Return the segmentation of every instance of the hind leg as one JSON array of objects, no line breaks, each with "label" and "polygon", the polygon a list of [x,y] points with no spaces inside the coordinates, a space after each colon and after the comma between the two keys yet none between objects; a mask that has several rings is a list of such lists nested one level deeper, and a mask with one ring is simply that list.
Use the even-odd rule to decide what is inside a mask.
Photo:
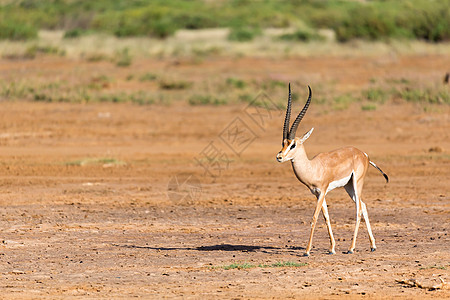
[{"label": "hind leg", "polygon": [[365,203],[362,200],[362,192],[364,181],[362,177],[357,183],[357,195],[360,202],[360,206],[364,220],[365,221],[369,237],[371,250],[372,252],[376,250],[375,239],[373,235],[371,227],[367,210]]},{"label": "hind leg", "polygon": [[352,253],[354,252],[356,245],[356,240],[362,215],[361,204],[360,200],[358,196],[357,184],[355,182],[354,176],[352,176],[351,180],[344,186],[346,191],[355,203],[356,207],[356,222],[355,226],[354,233],[351,245],[347,253],[351,254]]},{"label": "hind leg", "polygon": [[371,250],[372,252],[376,250],[375,239],[372,232],[370,223],[369,219],[368,214],[365,203],[361,200],[361,206],[362,212],[366,225],[368,232],[371,248]]}]

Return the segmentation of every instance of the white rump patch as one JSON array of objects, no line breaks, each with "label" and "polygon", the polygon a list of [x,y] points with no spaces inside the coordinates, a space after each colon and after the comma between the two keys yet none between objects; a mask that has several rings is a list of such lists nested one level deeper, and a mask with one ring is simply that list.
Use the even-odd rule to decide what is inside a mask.
[{"label": "white rump patch", "polygon": [[327,193],[332,190],[336,188],[345,186],[349,181],[353,174],[353,172],[348,176],[339,180],[333,181],[330,183],[327,189],[326,193]]}]

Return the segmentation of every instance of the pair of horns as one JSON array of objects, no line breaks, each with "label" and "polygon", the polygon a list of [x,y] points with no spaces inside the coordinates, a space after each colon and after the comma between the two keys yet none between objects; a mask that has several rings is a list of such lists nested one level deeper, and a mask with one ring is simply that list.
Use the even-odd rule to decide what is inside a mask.
[{"label": "pair of horns", "polygon": [[312,92],[310,86],[308,85],[309,92],[309,96],[307,101],[303,108],[296,118],[289,132],[289,127],[291,111],[291,101],[292,103],[291,91],[290,82],[289,85],[289,94],[287,107],[284,125],[283,130],[283,138],[282,145],[285,139],[291,140],[295,138],[295,135],[298,127],[308,108],[311,101],[312,96]]}]

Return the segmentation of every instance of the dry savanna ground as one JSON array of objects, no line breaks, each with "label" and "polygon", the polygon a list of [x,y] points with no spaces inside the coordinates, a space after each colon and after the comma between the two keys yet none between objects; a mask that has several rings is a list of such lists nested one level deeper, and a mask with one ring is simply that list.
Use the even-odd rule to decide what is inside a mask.
[{"label": "dry savanna ground", "polygon": [[[396,98],[380,103],[337,100],[326,102],[336,95],[351,95],[374,85],[415,84],[449,93],[442,80],[450,65],[449,54],[394,54],[364,55],[262,57],[213,55],[194,60],[144,57],[133,59],[130,66],[121,66],[108,60],[38,54],[34,59],[0,58],[0,79],[2,86],[0,109],[0,217],[1,234],[0,255],[0,286],[2,298],[152,298],[173,297],[196,298],[406,298],[449,298],[450,292],[441,282],[450,282],[450,110],[448,104],[416,103]],[[337,242],[336,255],[327,255],[329,242],[323,218],[319,218],[311,257],[303,257],[316,198],[295,178],[289,163],[279,164],[274,157],[280,149],[283,112],[288,80],[297,94],[293,109],[298,112],[306,96],[306,85],[310,83],[314,94],[313,102],[299,129],[299,134],[316,127],[305,148],[310,156],[345,145],[353,145],[366,152],[390,177],[389,183],[372,167],[368,173],[363,194],[377,243],[377,251],[370,252],[367,232],[362,221],[355,254],[343,254],[349,246],[355,222],[355,206],[343,190],[335,190],[327,196],[332,225]],[[260,92],[261,83],[273,81],[275,86]],[[198,97],[198,90],[203,95],[214,95],[218,100]],[[104,102],[86,101],[99,96],[103,94]],[[65,103],[71,97],[79,97],[77,103]],[[403,283],[397,281],[412,279],[418,285]],[[168,81],[182,86],[166,86]],[[84,95],[83,84],[90,85]],[[142,97],[133,102],[127,97]]]}]

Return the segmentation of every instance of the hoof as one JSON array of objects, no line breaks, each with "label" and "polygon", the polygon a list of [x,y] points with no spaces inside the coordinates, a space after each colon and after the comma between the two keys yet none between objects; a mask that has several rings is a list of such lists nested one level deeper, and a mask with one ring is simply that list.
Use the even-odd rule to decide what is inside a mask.
[{"label": "hoof", "polygon": [[311,255],[308,253],[304,253],[303,256],[305,257],[309,257]]},{"label": "hoof", "polygon": [[335,251],[330,251],[329,250],[328,255],[334,255],[335,253]]},{"label": "hoof", "polygon": [[353,250],[349,250],[345,253],[348,254],[352,254],[355,252]]},{"label": "hoof", "polygon": [[371,248],[371,252],[372,252],[376,251],[376,247],[372,247],[374,248]]}]

